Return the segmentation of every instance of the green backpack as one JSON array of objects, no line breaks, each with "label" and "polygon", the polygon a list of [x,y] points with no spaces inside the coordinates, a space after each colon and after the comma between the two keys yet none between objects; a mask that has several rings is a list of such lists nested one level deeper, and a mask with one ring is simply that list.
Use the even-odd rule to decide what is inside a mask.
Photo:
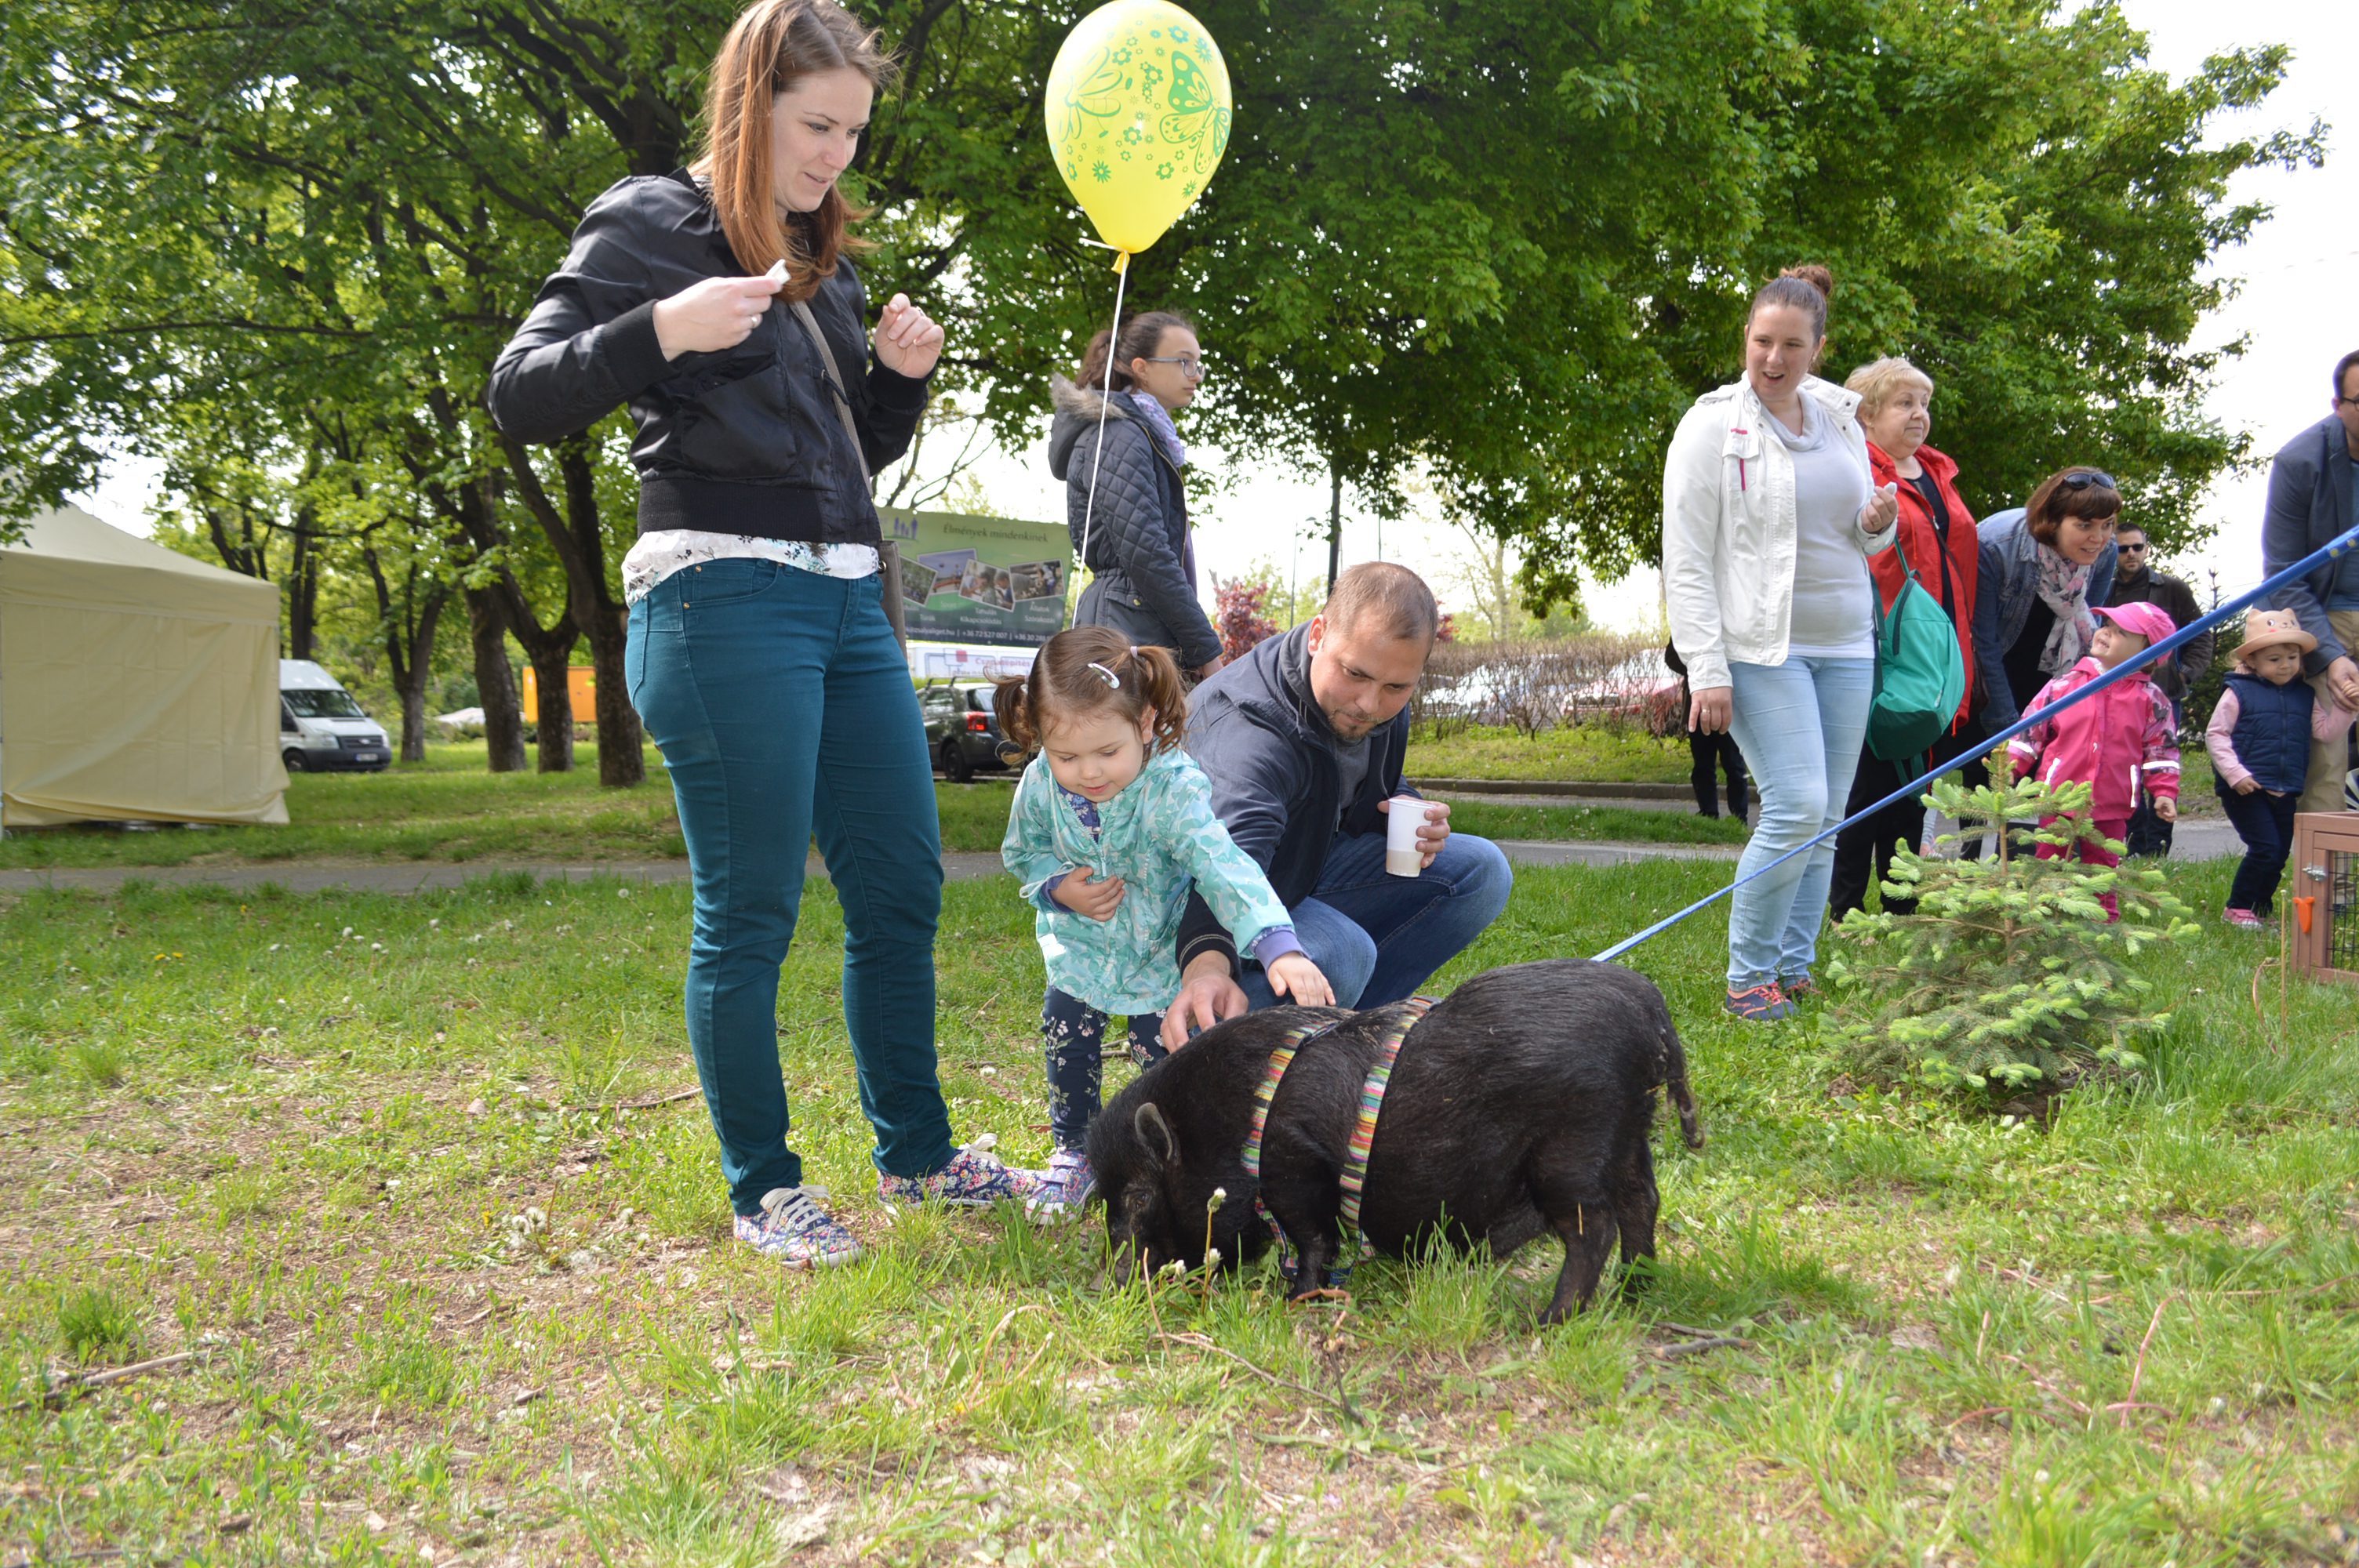
[{"label": "green backpack", "polygon": [[1881,594],[1871,580],[1872,601],[1876,611],[1877,666],[1865,744],[1875,756],[1892,762],[1922,758],[1957,714],[1967,692],[1967,677],[1958,635],[1938,600],[1923,588],[1897,537],[1896,541],[1907,580],[1889,615],[1883,612]]}]

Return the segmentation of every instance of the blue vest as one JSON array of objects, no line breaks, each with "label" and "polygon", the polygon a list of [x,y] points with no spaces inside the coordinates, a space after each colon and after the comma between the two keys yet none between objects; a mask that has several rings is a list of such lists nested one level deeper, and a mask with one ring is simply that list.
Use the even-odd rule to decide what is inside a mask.
[{"label": "blue vest", "polygon": [[2231,737],[2236,757],[2267,791],[2298,794],[2305,787],[2310,752],[2314,693],[2307,683],[2298,678],[2281,687],[2252,676],[2232,673],[2227,683],[2239,697],[2240,711]]}]

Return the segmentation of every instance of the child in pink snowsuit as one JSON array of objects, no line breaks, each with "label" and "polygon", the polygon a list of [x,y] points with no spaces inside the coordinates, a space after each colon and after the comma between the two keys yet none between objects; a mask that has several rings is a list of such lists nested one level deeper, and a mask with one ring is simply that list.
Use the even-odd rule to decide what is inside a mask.
[{"label": "child in pink snowsuit", "polygon": [[[2143,670],[2031,727],[2009,744],[2010,756],[2019,773],[2035,773],[2050,784],[2082,781],[2093,785],[2090,818],[2105,838],[2121,839],[2144,786],[2162,821],[2176,821],[2180,767],[2174,717],[2169,699]],[[2091,611],[2104,622],[2095,633],[2092,654],[2044,686],[2026,709],[2036,712],[2137,655],[2178,629],[2169,614],[2150,603],[2136,602]],[[2076,847],[2082,861],[2104,866],[2118,865],[2118,854],[2082,839]],[[2118,900],[2110,892],[2100,897],[2111,919],[2118,919]],[[2039,858],[2059,858],[2064,851],[2042,844]]]}]

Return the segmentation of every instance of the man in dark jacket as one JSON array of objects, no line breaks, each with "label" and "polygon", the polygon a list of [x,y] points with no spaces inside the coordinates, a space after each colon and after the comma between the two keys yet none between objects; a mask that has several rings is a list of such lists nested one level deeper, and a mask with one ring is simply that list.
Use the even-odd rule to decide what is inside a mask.
[{"label": "man in dark jacket", "polygon": [[[2202,612],[2189,584],[2153,567],[2151,546],[2143,528],[2125,523],[2116,529],[2117,567],[2113,587],[2104,602],[2111,608],[2133,602],[2148,602],[2166,611],[2176,627],[2187,627],[2201,618]],[[2209,667],[2214,643],[2209,631],[2185,643],[2174,658],[2153,668],[2152,680],[2170,700],[2175,721],[2184,723],[2184,702],[2190,685]],[[2173,840],[2173,825],[2156,815],[2151,796],[2142,792],[2125,835],[2128,854],[2168,858]]]},{"label": "man in dark jacket", "polygon": [[[1332,982],[1338,1004],[1366,1008],[1401,1000],[1473,940],[1504,909],[1513,880],[1504,855],[1490,841],[1450,831],[1446,803],[1426,803],[1418,838],[1424,869],[1414,878],[1386,871],[1386,812],[1409,792],[1401,780],[1408,727],[1406,709],[1430,651],[1440,618],[1430,589],[1412,572],[1397,565],[1366,562],[1343,574],[1322,611],[1305,626],[1263,642],[1196,690],[1187,746],[1212,783],[1213,806],[1236,843],[1260,864],[1292,915],[1298,940]],[[1184,984],[1163,1025],[1166,1043],[1177,1047],[1191,1030],[1276,1000],[1258,967],[1240,966],[1227,935],[1200,898],[1191,896],[1177,946]]]},{"label": "man in dark jacket", "polygon": [[[2344,355],[2335,367],[2332,414],[2288,442],[2273,461],[2263,535],[2264,573],[2273,576],[2359,524],[2359,351]],[[2330,561],[2274,595],[2274,608],[2292,611],[2319,645],[2304,658],[2304,672],[2323,698],[2333,700],[2348,710],[2359,706],[2359,549]],[[2299,807],[2303,813],[2342,810],[2343,780],[2351,764],[2348,738],[2314,743],[2307,784]]]}]

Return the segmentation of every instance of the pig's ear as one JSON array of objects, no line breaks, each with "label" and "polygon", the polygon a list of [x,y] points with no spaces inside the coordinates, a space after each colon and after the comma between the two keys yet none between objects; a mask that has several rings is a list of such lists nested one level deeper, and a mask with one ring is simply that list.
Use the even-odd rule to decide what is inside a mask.
[{"label": "pig's ear", "polygon": [[1150,1101],[1142,1104],[1135,1115],[1133,1127],[1150,1157],[1158,1168],[1167,1168],[1179,1162],[1176,1137],[1158,1106]]}]

